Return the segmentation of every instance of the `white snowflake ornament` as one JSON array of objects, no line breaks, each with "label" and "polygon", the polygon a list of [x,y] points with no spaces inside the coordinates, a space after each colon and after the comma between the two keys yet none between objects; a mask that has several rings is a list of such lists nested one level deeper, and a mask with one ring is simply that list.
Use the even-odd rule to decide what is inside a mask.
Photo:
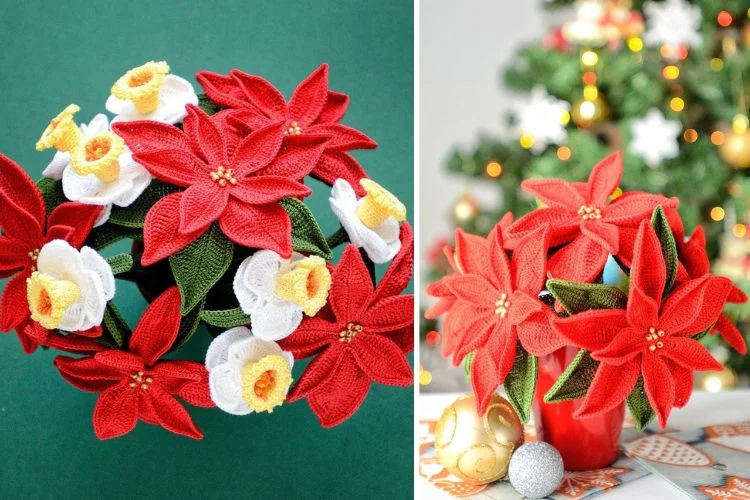
[{"label": "white snowflake ornament", "polygon": [[643,37],[646,44],[650,46],[656,46],[667,45],[673,47],[683,46],[688,47],[698,47],[702,45],[703,40],[700,34],[701,12],[699,7],[691,5],[684,0],[667,0],[663,2],[646,2],[643,9],[646,15],[647,29]]},{"label": "white snowflake ornament", "polygon": [[535,154],[539,154],[550,144],[563,144],[567,139],[567,134],[565,126],[569,117],[570,104],[549,95],[544,87],[535,85],[530,95],[515,111],[516,121],[513,132],[517,138],[527,136],[532,139],[530,150]]},{"label": "white snowflake ornament", "polygon": [[680,122],[666,119],[658,109],[651,108],[643,118],[632,121],[630,126],[632,137],[629,147],[632,152],[640,156],[649,168],[656,168],[663,160],[677,157],[679,153],[678,137],[682,128]]}]

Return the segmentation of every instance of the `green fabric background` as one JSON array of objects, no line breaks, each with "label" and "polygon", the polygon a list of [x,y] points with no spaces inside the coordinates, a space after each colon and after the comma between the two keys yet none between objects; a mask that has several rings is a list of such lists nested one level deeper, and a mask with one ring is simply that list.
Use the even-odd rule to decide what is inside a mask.
[{"label": "green fabric background", "polygon": [[[266,77],[288,96],[297,83],[324,61],[331,64],[330,87],[350,94],[351,102],[345,123],[365,132],[381,144],[377,150],[356,153],[370,175],[392,189],[409,207],[413,207],[413,4],[404,0],[290,2],[286,1],[147,2],[53,1],[1,1],[0,13],[0,150],[38,177],[53,153],[36,153],[33,145],[50,118],[72,101],[82,107],[77,119],[86,122],[103,109],[111,85],[124,71],[152,59],[168,61],[174,73],[190,79],[199,68],[226,73],[232,66]],[[14,335],[0,336],[0,498],[409,498],[413,487],[413,389],[373,385],[367,399],[354,418],[334,429],[322,430],[305,402],[282,406],[273,413],[237,418],[214,409],[189,409],[206,438],[199,442],[175,436],[160,428],[140,423],[130,436],[102,443],[94,438],[90,417],[97,395],[80,392],[60,379],[51,362],[55,353],[40,351],[27,358]],[[120,286],[116,301],[133,325],[146,303],[132,287]],[[328,233],[337,228],[327,207],[327,189],[316,183],[311,205]],[[202,330],[181,357],[200,358],[211,338]]]}]

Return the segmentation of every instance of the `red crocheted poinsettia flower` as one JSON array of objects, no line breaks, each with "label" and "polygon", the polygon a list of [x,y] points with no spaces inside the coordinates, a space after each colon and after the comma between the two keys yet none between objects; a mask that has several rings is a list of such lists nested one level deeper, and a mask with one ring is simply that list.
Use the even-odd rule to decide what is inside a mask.
[{"label": "red crocheted poinsettia flower", "polygon": [[322,153],[324,137],[294,139],[295,147],[282,151],[281,124],[270,124],[241,140],[227,125],[223,115],[210,117],[197,107],[188,104],[182,130],[171,125],[149,121],[123,122],[112,125],[115,132],[122,137],[133,152],[133,158],[158,179],[187,189],[165,196],[148,211],[144,226],[144,252],[142,261],[145,266],[174,254],[204,233],[216,220],[224,234],[235,243],[248,247],[272,250],[288,258],[292,251],[290,217],[278,201],[286,197],[303,198],[312,192],[299,181],[309,173]]},{"label": "red crocheted poinsettia flower", "polygon": [[87,352],[97,349],[99,344],[85,337],[100,336],[102,330],[96,329],[86,332],[77,332],[85,335],[64,335],[46,330],[30,336],[29,331],[42,328],[31,319],[27,296],[27,280],[35,269],[36,257],[44,244],[55,239],[63,239],[77,249],[81,247],[88,236],[101,210],[100,206],[69,202],[58,205],[47,218],[44,199],[34,182],[22,168],[8,157],[0,154],[0,225],[2,232],[0,239],[0,278],[9,278],[0,300],[0,330],[5,333],[15,329],[24,351],[28,354],[32,353],[39,344],[73,352]]},{"label": "red crocheted poinsettia flower", "polygon": [[592,171],[587,183],[573,183],[558,179],[526,180],[522,182],[522,188],[535,196],[547,206],[531,212],[517,221],[509,228],[507,236],[509,247],[513,248],[522,237],[544,224],[549,224],[551,229],[550,242],[551,247],[559,247],[550,259],[548,272],[554,278],[586,283],[593,282],[604,268],[608,255],[618,255],[633,246],[634,231],[623,231],[622,228],[637,228],[641,221],[650,217],[657,204],[666,209],[676,207],[679,203],[676,198],[669,199],[664,196],[638,192],[626,193],[609,204],[609,197],[620,184],[623,169],[621,152],[616,152],[598,163]]},{"label": "red crocheted poinsettia flower", "polygon": [[145,311],[129,341],[128,351],[116,350],[106,350],[87,357],[77,359],[65,356],[55,357],[55,364],[63,378],[75,387],[84,391],[101,393],[97,401],[93,415],[93,425],[96,436],[100,439],[109,439],[121,436],[131,431],[139,419],[153,425],[160,425],[171,432],[196,439],[202,439],[203,435],[193,422],[189,414],[174,396],[179,396],[182,400],[199,407],[214,407],[209,394],[207,369],[200,363],[188,361],[158,360],[170,349],[178,334],[181,319],[180,310],[181,301],[178,288],[174,285],[153,301]]},{"label": "red crocheted poinsettia flower", "polygon": [[663,298],[667,277],[666,267],[659,240],[649,221],[643,221],[636,236],[627,309],[591,310],[552,322],[558,331],[575,345],[591,352],[592,358],[600,362],[597,372],[577,414],[582,417],[594,415],[611,410],[626,399],[642,375],[648,400],[663,428],[672,408],[685,406],[693,387],[693,370],[720,370],[722,366],[693,336],[709,329],[719,318],[726,298],[732,287],[731,280],[706,274],[698,278],[683,282]]},{"label": "red crocheted poinsettia flower", "polygon": [[323,64],[298,85],[288,102],[274,86],[264,79],[235,69],[228,76],[206,71],[197,72],[196,77],[210,99],[218,105],[236,110],[232,117],[235,124],[245,129],[253,131],[273,123],[283,123],[282,132],[288,135],[324,135],[329,137],[324,151],[311,174],[330,185],[338,178],[346,179],[361,196],[365,194],[359,183],[360,179],[368,177],[361,166],[347,151],[358,149],[373,149],[378,145],[362,132],[339,123],[348,108],[348,95],[328,90],[328,64]]},{"label": "red crocheted poinsettia flower", "polygon": [[375,288],[358,249],[352,245],[347,246],[338,265],[332,270],[332,283],[327,306],[315,317],[305,317],[300,326],[292,335],[280,341],[282,349],[292,352],[296,360],[317,354],[288,395],[287,400],[291,402],[305,398],[323,427],[331,427],[341,423],[353,415],[363,402],[372,382],[396,386],[407,386],[413,384],[413,373],[405,356],[413,347],[414,295],[399,295],[411,278],[413,262],[413,238],[410,226],[406,223],[401,226],[402,249]]},{"label": "red crocheted poinsettia flower", "polygon": [[484,413],[491,397],[511,369],[515,360],[518,340],[527,351],[538,356],[549,354],[566,344],[565,339],[555,332],[550,323],[555,314],[538,297],[546,283],[546,256],[550,229],[545,225],[523,238],[509,260],[504,248],[503,232],[499,224],[490,232],[487,239],[465,233],[460,229],[456,231],[456,246],[453,256],[456,272],[441,279],[427,288],[427,294],[440,298],[439,302],[425,313],[428,318],[435,318],[443,314],[447,315],[443,328],[443,354],[452,357],[456,366],[472,351],[477,351],[471,366],[471,382],[476,395],[479,414]]}]

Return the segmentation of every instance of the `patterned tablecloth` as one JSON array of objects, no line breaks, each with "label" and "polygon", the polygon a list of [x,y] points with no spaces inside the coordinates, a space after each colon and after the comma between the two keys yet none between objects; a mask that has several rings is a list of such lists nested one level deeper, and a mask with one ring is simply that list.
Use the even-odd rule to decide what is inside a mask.
[{"label": "patterned tablecloth", "polygon": [[[673,412],[667,429],[663,431],[654,426],[646,433],[637,433],[630,419],[626,418],[622,439],[624,451],[619,460],[606,469],[581,472],[566,472],[561,486],[550,498],[559,499],[582,498],[602,494],[608,499],[673,499],[692,498],[707,499],[750,499],[750,467],[744,475],[737,475],[734,470],[722,470],[723,464],[708,458],[700,449],[718,445],[730,448],[739,448],[750,454],[750,390],[739,390],[714,394],[696,391],[687,406]],[[434,425],[443,408],[452,403],[459,394],[421,395],[419,402],[419,473],[417,489],[418,498],[431,499],[449,499],[453,497],[469,497],[486,500],[514,500],[522,497],[505,481],[483,486],[474,486],[463,482],[444,469],[437,459],[434,447]],[[690,481],[697,483],[697,478],[704,478],[715,486],[698,487],[688,495],[671,482],[664,479],[663,474],[676,481],[681,487],[690,489]],[[525,428],[527,441],[536,439],[533,425],[527,424]],[[678,466],[689,467],[690,474],[674,474]],[[671,438],[653,432],[670,433]]]}]

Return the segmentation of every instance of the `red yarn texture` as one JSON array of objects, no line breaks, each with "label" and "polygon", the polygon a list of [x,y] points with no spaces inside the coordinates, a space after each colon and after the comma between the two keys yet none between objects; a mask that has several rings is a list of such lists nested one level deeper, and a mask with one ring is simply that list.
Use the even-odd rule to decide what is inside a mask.
[{"label": "red yarn texture", "polygon": [[339,123],[347,109],[349,101],[348,95],[328,90],[328,64],[323,64],[298,85],[288,102],[274,86],[264,79],[235,69],[228,76],[205,71],[198,72],[196,77],[210,99],[219,105],[234,110],[231,119],[234,124],[249,131],[253,131],[271,124],[282,124],[281,131],[287,131],[291,126],[299,136],[327,136],[325,150],[312,170],[312,175],[331,185],[338,177],[347,180],[361,195],[365,194],[358,181],[367,176],[363,169],[346,151],[358,149],[373,149],[378,145],[362,132]]},{"label": "red yarn texture", "polygon": [[[281,123],[270,124],[243,138],[226,123],[226,112],[210,117],[197,107],[188,104],[182,131],[175,126],[149,121],[117,123],[112,126],[115,132],[122,137],[133,152],[133,158],[158,179],[187,189],[165,196],[148,211],[144,226],[144,247],[143,264],[148,265],[174,254],[204,233],[213,222],[217,221],[223,233],[233,242],[246,247],[272,250],[288,258],[292,251],[290,218],[278,201],[286,197],[304,198],[312,192],[300,182],[311,170],[322,153],[325,139],[319,136],[284,138]],[[234,183],[226,181],[224,186],[211,176],[220,167],[233,170]]]},{"label": "red yarn texture", "polygon": [[518,243],[510,260],[504,249],[502,224],[510,223],[510,218],[505,218],[490,233],[486,239],[457,230],[455,251],[446,252],[454,268],[454,272],[428,287],[427,293],[441,300],[424,314],[430,319],[446,314],[443,330],[443,355],[452,356],[454,365],[458,365],[469,352],[476,351],[471,367],[471,382],[477,398],[478,413],[484,414],[491,397],[511,369],[515,361],[518,339],[527,351],[538,356],[553,352],[565,344],[565,340],[552,329],[550,322],[556,315],[537,298],[545,286],[547,263],[546,259],[550,230],[546,224],[529,233]]},{"label": "red yarn texture", "polygon": [[[332,284],[326,307],[315,317],[306,317],[294,333],[279,342],[282,348],[293,353],[295,360],[317,354],[286,398],[290,403],[305,397],[323,427],[335,426],[351,417],[363,403],[372,382],[388,385],[407,386],[413,384],[413,373],[404,354],[413,350],[414,295],[399,295],[411,279],[413,263],[413,234],[408,222],[401,225],[402,249],[375,288],[358,249],[352,245],[347,246],[339,263],[332,271]],[[356,332],[347,339],[346,334]]]},{"label": "red yarn texture", "polygon": [[598,370],[577,414],[581,417],[597,415],[612,409],[626,399],[642,375],[647,397],[663,428],[672,408],[685,406],[693,389],[693,370],[720,370],[722,367],[699,342],[691,337],[708,329],[717,321],[733,285],[729,279],[703,274],[700,278],[687,280],[674,288],[667,296],[663,297],[667,277],[666,266],[658,238],[649,221],[642,221],[636,236],[627,310],[590,310],[553,322],[555,328],[575,346],[591,351],[591,357],[600,362]]},{"label": "red yarn texture", "polygon": [[15,329],[25,353],[31,354],[39,344],[69,351],[90,351],[97,343],[76,335],[64,336],[56,332],[31,332],[42,328],[30,319],[26,281],[30,276],[36,261],[29,255],[41,249],[44,244],[55,239],[63,239],[76,248],[81,248],[101,210],[99,206],[70,202],[58,205],[47,219],[44,199],[33,181],[23,169],[8,157],[0,154],[0,227],[2,231],[0,238],[0,278],[9,278],[0,300],[0,330],[6,333]]},{"label": "red yarn texture", "polygon": [[[537,197],[546,207],[531,212],[514,223],[508,230],[507,245],[513,249],[524,236],[544,224],[550,224],[550,247],[559,247],[550,259],[548,271],[551,277],[571,281],[589,283],[595,281],[603,269],[609,254],[619,256],[624,253],[632,255],[635,231],[642,220],[649,218],[658,204],[667,209],[676,207],[679,203],[676,198],[669,199],[664,196],[638,192],[627,193],[609,204],[609,197],[620,184],[623,169],[621,153],[616,152],[603,160],[593,168],[587,183],[573,183],[558,179],[524,180],[521,188]],[[599,218],[593,217],[584,209],[597,210]]]},{"label": "red yarn texture", "polygon": [[204,436],[193,422],[189,414],[174,396],[178,396],[192,405],[203,407],[213,407],[208,388],[208,373],[202,364],[189,361],[159,361],[160,357],[166,353],[176,339],[180,324],[180,293],[174,285],[153,301],[145,311],[130,340],[128,351],[107,350],[79,359],[63,356],[55,357],[55,364],[63,378],[72,385],[84,391],[101,393],[94,409],[93,423],[96,436],[100,439],[109,439],[121,436],[131,431],[139,419],[147,423],[161,426],[174,433],[200,440]]}]

